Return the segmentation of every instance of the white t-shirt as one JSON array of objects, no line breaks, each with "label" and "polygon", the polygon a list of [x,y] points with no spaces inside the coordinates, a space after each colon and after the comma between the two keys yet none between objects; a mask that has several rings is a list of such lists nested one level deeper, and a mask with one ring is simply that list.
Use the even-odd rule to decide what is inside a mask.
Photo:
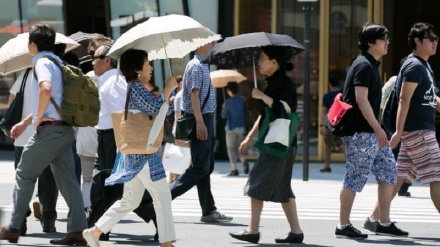
[{"label": "white t-shirt", "polygon": [[[23,106],[22,119],[32,113],[32,86],[33,74],[31,70],[28,75],[24,91],[24,99]],[[30,124],[26,129],[14,142],[14,146],[20,147],[24,147],[28,141],[35,129],[34,124]],[[15,95],[19,93],[26,70],[23,70],[19,75],[15,82],[10,90],[11,94]]]}]

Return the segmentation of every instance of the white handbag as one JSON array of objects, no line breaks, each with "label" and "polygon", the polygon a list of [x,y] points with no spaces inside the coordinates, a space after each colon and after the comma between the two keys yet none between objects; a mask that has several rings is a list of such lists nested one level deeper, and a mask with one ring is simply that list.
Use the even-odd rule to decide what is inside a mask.
[{"label": "white handbag", "polygon": [[[264,140],[265,144],[277,142],[285,146],[289,146],[289,132],[291,119],[280,118],[278,118],[269,124],[269,130]],[[281,101],[285,109],[287,114],[291,113],[291,109],[285,101]]]},{"label": "white handbag", "polygon": [[163,156],[163,161],[164,169],[169,172],[177,174],[183,174],[184,172],[189,166],[191,162],[191,155],[190,148],[188,147],[181,147],[170,143],[166,143]]}]

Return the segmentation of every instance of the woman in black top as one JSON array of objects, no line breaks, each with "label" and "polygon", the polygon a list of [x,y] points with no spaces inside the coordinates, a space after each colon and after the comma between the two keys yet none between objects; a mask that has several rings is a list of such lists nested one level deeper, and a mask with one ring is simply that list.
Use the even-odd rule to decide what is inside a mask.
[{"label": "woman in black top", "polygon": [[[259,223],[264,201],[280,202],[290,226],[290,230],[288,234],[282,238],[274,239],[278,243],[301,243],[303,240],[303,234],[299,224],[296,207],[295,197],[291,188],[291,182],[293,163],[296,155],[297,145],[296,136],[285,159],[261,152],[250,173],[249,178],[244,190],[246,195],[251,196],[251,220],[249,225],[246,230],[238,233],[230,233],[231,236],[237,239],[254,243],[258,243],[260,237],[259,230]],[[293,66],[290,62],[286,62],[285,55],[280,48],[270,47],[263,47],[259,60],[259,70],[261,74],[266,75],[268,84],[266,89],[262,92],[255,88],[252,92],[252,97],[256,99],[260,99],[260,115],[256,121],[252,129],[240,146],[240,152],[245,153],[249,144],[258,133],[265,116],[264,108],[269,106],[276,115],[279,115],[283,106],[280,100],[285,101],[290,107],[292,112],[295,112],[297,107],[297,95],[295,87],[284,71],[293,70]]]}]

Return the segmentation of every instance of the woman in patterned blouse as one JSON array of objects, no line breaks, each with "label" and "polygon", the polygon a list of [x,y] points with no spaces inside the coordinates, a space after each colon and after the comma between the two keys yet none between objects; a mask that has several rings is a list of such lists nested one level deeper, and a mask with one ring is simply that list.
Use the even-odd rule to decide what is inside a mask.
[{"label": "woman in patterned blouse", "polygon": [[[98,221],[93,228],[84,230],[83,235],[90,247],[99,246],[99,237],[101,233],[105,233],[124,216],[140,205],[145,188],[150,192],[154,202],[154,208],[156,212],[160,246],[174,246],[172,241],[176,240],[174,222],[171,209],[171,194],[165,178],[165,173],[161,159],[160,150],[152,154],[127,154],[125,158],[125,165],[126,169],[120,169],[112,174],[106,181],[106,185],[110,185],[118,183],[124,183],[124,191],[122,199],[114,203]],[[149,115],[157,115],[162,105],[167,104],[171,91],[177,87],[177,83],[175,79],[170,77],[167,81],[162,96],[154,92],[154,85],[150,83],[150,80],[153,69],[150,65],[148,59],[148,55],[145,51],[139,50],[131,49],[124,52],[120,58],[121,72],[125,77],[128,84],[130,95],[129,110],[135,110],[143,112]],[[173,107],[169,107],[168,112],[169,114]]]}]

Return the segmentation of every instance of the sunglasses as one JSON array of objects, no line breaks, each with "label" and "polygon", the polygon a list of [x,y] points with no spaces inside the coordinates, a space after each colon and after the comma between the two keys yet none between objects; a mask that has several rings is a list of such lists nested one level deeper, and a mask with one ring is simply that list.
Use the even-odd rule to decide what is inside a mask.
[{"label": "sunglasses", "polygon": [[103,59],[107,56],[103,55],[95,56],[96,55],[91,55],[92,60],[94,61],[98,59]]},{"label": "sunglasses", "polygon": [[431,43],[432,42],[437,42],[438,44],[439,40],[439,37],[435,37],[429,36],[431,37],[424,37],[424,39],[429,39]]}]

